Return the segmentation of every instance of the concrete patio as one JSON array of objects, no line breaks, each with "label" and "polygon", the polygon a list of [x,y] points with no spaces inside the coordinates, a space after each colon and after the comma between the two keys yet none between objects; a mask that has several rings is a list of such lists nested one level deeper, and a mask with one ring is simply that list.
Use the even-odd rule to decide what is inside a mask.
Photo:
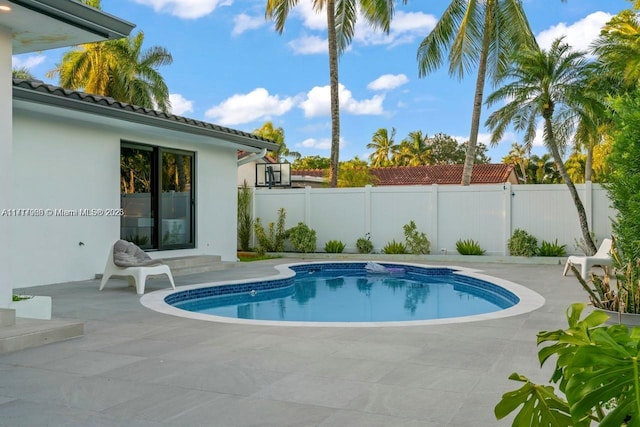
[{"label": "concrete patio", "polygon": [[[289,426],[352,427],[359,426],[472,427],[510,425],[510,420],[496,422],[492,410],[503,393],[520,386],[507,378],[514,370],[539,382],[548,382],[552,366],[539,369],[535,340],[537,331],[565,328],[565,311],[570,303],[587,300],[574,276],[562,277],[562,265],[475,263],[460,264],[525,286],[541,294],[547,301],[541,309],[521,316],[480,322],[429,326],[358,328],[281,327],[226,324],[193,320],[160,314],[143,307],[133,288],[126,287],[126,281],[111,281],[101,293],[98,280],[22,289],[21,293],[53,296],[53,318],[84,322],[84,337],[0,355],[0,426],[221,426]],[[276,273],[272,265],[300,260],[281,259],[241,264],[233,269],[175,277],[177,285],[266,276]],[[166,279],[148,280],[146,293],[169,286]]]}]

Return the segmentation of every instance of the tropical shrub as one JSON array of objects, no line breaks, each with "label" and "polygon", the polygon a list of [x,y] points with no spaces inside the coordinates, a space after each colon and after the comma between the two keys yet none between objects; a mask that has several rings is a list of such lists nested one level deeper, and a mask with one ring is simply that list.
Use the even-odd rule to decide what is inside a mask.
[{"label": "tropical shrub", "polygon": [[345,247],[345,244],[338,240],[331,240],[325,243],[325,252],[330,253],[342,253]]},{"label": "tropical shrub", "polygon": [[553,242],[548,242],[543,240],[540,247],[538,248],[537,255],[544,257],[561,257],[566,256],[566,245],[558,245],[557,239]]},{"label": "tropical shrub", "polygon": [[408,254],[407,249],[405,245],[401,242],[396,242],[395,240],[391,240],[393,241],[387,243],[384,247],[383,249],[383,253],[388,254]]},{"label": "tropical shrub", "polygon": [[537,251],[537,239],[533,236],[528,233],[524,230],[520,229],[515,229],[511,237],[508,241],[508,248],[511,256],[523,256],[530,257],[536,255]]},{"label": "tropical shrub", "polygon": [[317,239],[316,235],[316,231],[312,229],[300,221],[298,225],[288,230],[287,235],[296,252],[310,253],[316,251],[316,243]]},{"label": "tropical shrub", "polygon": [[246,181],[245,179],[242,186],[238,192],[238,201],[237,224],[238,230],[237,230],[239,245],[241,250],[246,251],[250,249],[250,243],[252,219],[250,210],[251,204],[251,193]]},{"label": "tropical shrub", "polygon": [[[615,312],[640,314],[640,288],[638,285],[640,282],[640,265],[638,261],[634,262],[630,260],[623,260],[616,245],[617,241],[614,239],[612,244],[611,253],[613,261],[613,269],[612,273],[607,266],[603,275],[592,274],[590,282],[593,287],[589,286],[585,277],[584,279],[574,265],[570,266],[579,282],[588,294],[590,302],[594,307]],[[615,277],[615,282],[612,283],[611,276]]]},{"label": "tropical shrub", "polygon": [[405,241],[406,246],[409,252],[413,254],[430,254],[430,243],[425,233],[417,231],[417,227],[414,221],[412,220],[408,223],[403,226]]},{"label": "tropical shrub", "polygon": [[360,238],[357,240],[356,245],[359,254],[368,254],[372,252],[373,252],[373,244],[370,239],[370,234],[368,233],[367,232],[366,237]]},{"label": "tropical shrub", "polygon": [[524,383],[521,388],[504,394],[494,410],[495,418],[500,419],[517,410],[513,425],[524,426],[552,426],[556,427],[580,426],[587,427],[595,423],[601,427],[640,426],[640,383],[638,376],[640,361],[640,328],[629,329],[624,325],[603,326],[609,315],[597,310],[580,320],[585,304],[572,304],[567,311],[568,329],[537,333],[537,345],[546,344],[538,352],[538,357],[542,365],[551,358],[557,362],[550,382],[555,383],[562,394],[556,395],[553,385],[541,385],[533,383],[526,377],[514,372],[509,378]]},{"label": "tropical shrub", "polygon": [[486,252],[480,247],[479,243],[471,239],[466,240],[458,240],[456,243],[456,248],[459,254],[464,255],[482,255]]},{"label": "tropical shrub", "polygon": [[255,236],[258,242],[258,247],[256,250],[259,254],[263,254],[267,252],[280,252],[284,251],[284,242],[286,237],[285,222],[286,213],[284,208],[280,208],[278,211],[278,218],[277,225],[271,221],[268,226],[269,231],[267,233],[261,223],[260,218],[256,218],[254,225],[254,230]]}]

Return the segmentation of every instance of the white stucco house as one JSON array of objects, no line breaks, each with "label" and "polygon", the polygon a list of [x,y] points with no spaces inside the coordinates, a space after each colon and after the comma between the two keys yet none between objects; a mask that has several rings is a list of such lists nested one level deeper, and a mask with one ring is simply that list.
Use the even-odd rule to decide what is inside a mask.
[{"label": "white stucco house", "polygon": [[13,288],[89,279],[102,270],[110,247],[119,237],[133,240],[156,257],[173,257],[187,255],[219,255],[224,260],[236,260],[236,225],[237,151],[256,152],[277,147],[273,143],[251,134],[200,121],[117,102],[113,99],[64,89],[37,81],[11,79],[11,54],[21,53],[127,36],[134,25],[71,0],[0,0],[0,11],[5,4],[10,10],[0,13],[0,180],[3,184],[0,199],[0,307],[7,307]]}]

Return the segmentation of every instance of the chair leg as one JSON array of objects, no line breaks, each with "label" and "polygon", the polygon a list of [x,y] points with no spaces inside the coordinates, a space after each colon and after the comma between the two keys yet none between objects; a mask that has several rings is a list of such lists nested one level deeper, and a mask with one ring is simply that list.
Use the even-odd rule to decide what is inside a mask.
[{"label": "chair leg", "polygon": [[167,276],[168,277],[171,284],[173,290],[175,290],[176,289],[174,281],[172,274],[169,269],[169,273],[168,271]]},{"label": "chair leg", "polygon": [[138,269],[135,276],[136,284],[136,291],[138,295],[140,295],[144,294],[145,287],[146,275],[143,270],[144,269]]},{"label": "chair leg", "polygon": [[585,280],[585,282],[588,278],[589,267],[589,263],[585,261],[581,267],[581,272],[583,280]]},{"label": "chair leg", "polygon": [[563,272],[563,276],[566,276],[569,269],[571,265],[571,262],[569,261],[567,261],[565,265],[564,271]]},{"label": "chair leg", "polygon": [[109,273],[105,272],[102,277],[99,289],[101,292],[105,286],[107,282],[111,275]]}]

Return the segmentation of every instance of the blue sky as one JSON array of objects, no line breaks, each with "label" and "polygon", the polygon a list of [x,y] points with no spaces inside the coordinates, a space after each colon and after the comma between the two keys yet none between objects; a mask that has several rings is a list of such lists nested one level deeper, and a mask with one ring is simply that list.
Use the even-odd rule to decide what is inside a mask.
[{"label": "blue sky", "polygon": [[[264,19],[265,0],[102,0],[103,11],[137,24],[133,32],[145,32],[145,47],[163,46],[173,54],[173,64],[160,68],[170,90],[173,113],[250,132],[269,120],[284,129],[287,147],[304,155],[330,156],[329,83],[325,15],[314,13],[309,0],[301,0],[292,11],[282,34],[276,33],[273,22]],[[424,78],[419,78],[416,54],[418,45],[431,30],[448,4],[447,0],[408,1],[407,5],[398,4],[389,36],[373,31],[360,19],[351,47],[340,57],[339,68],[341,88],[341,141],[340,160],[347,160],[357,156],[365,160],[371,152],[365,148],[378,128],[397,128],[396,141],[400,142],[409,132],[419,130],[429,135],[441,132],[455,137],[462,142],[468,139],[475,77],[473,72],[462,81],[448,76],[446,67]],[[556,37],[566,34],[566,41],[580,49],[586,49],[610,17],[631,4],[625,0],[524,0],[523,4],[533,30],[542,46],[547,48]],[[45,73],[53,68],[67,49],[13,56],[13,67],[27,67],[38,78],[54,84],[58,81],[45,78]],[[493,162],[500,162],[513,142],[522,142],[517,134],[506,134],[502,142],[488,151]],[[482,127],[479,141],[489,145],[488,130]],[[534,153],[541,154],[547,151],[542,147],[535,147]],[[489,115],[485,109],[481,122]],[[489,85],[484,93],[492,92]]]}]

